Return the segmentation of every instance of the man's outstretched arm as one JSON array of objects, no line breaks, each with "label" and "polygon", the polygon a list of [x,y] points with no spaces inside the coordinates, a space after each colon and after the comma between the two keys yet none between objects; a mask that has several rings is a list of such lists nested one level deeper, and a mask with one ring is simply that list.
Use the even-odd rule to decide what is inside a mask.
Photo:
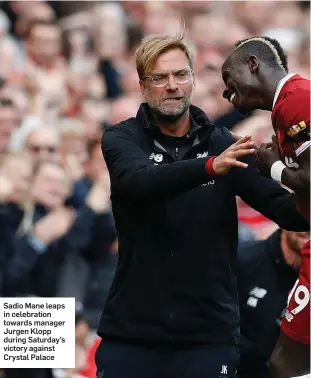
[{"label": "man's outstretched arm", "polygon": [[[204,183],[211,179],[216,175],[223,175],[228,173],[232,167],[245,168],[248,165],[238,160],[249,154],[254,154],[253,143],[250,136],[246,136],[231,145],[217,157],[211,157],[178,161],[167,164],[155,165],[151,162],[148,155],[141,147],[138,142],[128,130],[121,126],[116,126],[105,131],[102,140],[102,150],[109,172],[112,186],[120,193],[136,200],[143,201],[156,200],[160,198],[169,198],[175,196],[192,189]],[[208,166],[208,162],[212,163],[212,169]]]},{"label": "man's outstretched arm", "polygon": [[302,190],[306,190],[309,194],[310,182],[310,147],[298,156],[299,164],[299,169],[295,170],[285,167],[283,171],[281,177],[282,183],[289,188],[296,192],[300,192]]}]

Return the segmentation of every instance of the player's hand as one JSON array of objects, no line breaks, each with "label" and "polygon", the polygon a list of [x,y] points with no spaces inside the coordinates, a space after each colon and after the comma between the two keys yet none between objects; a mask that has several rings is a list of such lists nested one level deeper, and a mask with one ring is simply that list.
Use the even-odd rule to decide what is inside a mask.
[{"label": "player's hand", "polygon": [[278,145],[277,145],[275,136],[272,137],[272,142],[268,143],[263,143],[257,151],[256,158],[256,160],[257,166],[261,174],[266,177],[271,177],[271,168],[273,164],[274,163],[279,160],[280,160],[279,151]]},{"label": "player's hand", "polygon": [[238,160],[246,155],[255,154],[256,151],[254,147],[254,143],[251,139],[251,136],[248,135],[241,138],[218,156],[214,159],[213,164],[213,169],[216,175],[224,175],[228,173],[232,167],[236,167],[243,168],[247,168],[249,165]]}]

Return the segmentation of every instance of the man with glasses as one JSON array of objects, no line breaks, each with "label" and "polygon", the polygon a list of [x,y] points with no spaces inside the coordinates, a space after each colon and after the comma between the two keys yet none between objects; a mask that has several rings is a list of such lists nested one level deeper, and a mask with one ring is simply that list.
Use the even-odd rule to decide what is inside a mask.
[{"label": "man with glasses", "polygon": [[60,155],[60,137],[58,131],[54,128],[42,125],[39,125],[28,133],[25,139],[25,149],[28,150],[35,159],[44,160],[59,161]]},{"label": "man with glasses", "polygon": [[254,144],[247,135],[235,143],[228,129],[213,126],[203,111],[190,104],[195,87],[194,58],[182,35],[175,37],[164,36],[146,37],[136,52],[136,63],[141,91],[145,101],[140,107],[136,116],[107,129],[102,137],[102,150],[110,174],[112,206],[119,241],[119,258],[115,276],[104,309],[98,331],[102,340],[96,352],[97,376],[107,378],[202,378],[234,378],[238,359],[239,320],[236,281],[237,223],[236,195],[274,221],[282,228],[300,231],[308,230],[308,224],[295,210],[295,198],[276,183],[260,176],[254,166]]}]

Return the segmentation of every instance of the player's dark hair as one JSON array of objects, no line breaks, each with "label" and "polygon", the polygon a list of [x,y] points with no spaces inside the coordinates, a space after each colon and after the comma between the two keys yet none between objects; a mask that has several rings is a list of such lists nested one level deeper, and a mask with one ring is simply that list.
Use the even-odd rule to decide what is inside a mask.
[{"label": "player's dark hair", "polygon": [[268,66],[275,68],[279,68],[283,70],[287,73],[288,72],[287,57],[283,49],[278,41],[274,39],[267,37],[254,37],[242,40],[236,43],[234,53],[232,54],[236,55],[242,59],[247,59],[250,55],[254,55],[265,62]]}]

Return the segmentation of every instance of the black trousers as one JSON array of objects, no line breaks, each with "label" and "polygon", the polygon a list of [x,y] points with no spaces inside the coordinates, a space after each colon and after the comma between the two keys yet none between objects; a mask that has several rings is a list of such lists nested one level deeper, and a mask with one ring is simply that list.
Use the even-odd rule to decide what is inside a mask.
[{"label": "black trousers", "polygon": [[269,378],[270,376],[268,362],[269,357],[265,358],[255,354],[248,354],[240,353],[240,359],[238,371],[238,378]]},{"label": "black trousers", "polygon": [[96,352],[97,378],[235,378],[238,362],[238,349],[234,346],[217,346],[189,348],[156,348],[137,346],[119,342],[105,341],[103,339]]}]

